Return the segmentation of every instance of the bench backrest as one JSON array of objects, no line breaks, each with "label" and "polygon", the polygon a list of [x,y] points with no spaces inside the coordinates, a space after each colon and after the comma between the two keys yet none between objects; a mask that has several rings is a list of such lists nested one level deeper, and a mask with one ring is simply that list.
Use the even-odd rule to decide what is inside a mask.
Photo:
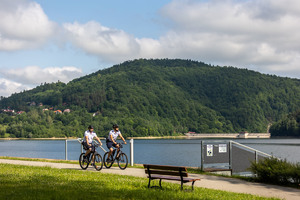
[{"label": "bench backrest", "polygon": [[149,175],[155,174],[162,175],[175,176],[188,177],[188,175],[186,167],[171,166],[161,165],[154,165],[144,164],[145,172],[147,174],[151,174]]}]

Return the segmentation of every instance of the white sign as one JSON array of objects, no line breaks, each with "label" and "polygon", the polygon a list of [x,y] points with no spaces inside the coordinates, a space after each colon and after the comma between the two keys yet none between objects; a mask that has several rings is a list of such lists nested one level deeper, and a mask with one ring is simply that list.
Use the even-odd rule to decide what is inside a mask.
[{"label": "white sign", "polygon": [[207,156],[213,156],[213,145],[207,145]]},{"label": "white sign", "polygon": [[219,144],[219,153],[226,153],[227,151],[227,144]]}]

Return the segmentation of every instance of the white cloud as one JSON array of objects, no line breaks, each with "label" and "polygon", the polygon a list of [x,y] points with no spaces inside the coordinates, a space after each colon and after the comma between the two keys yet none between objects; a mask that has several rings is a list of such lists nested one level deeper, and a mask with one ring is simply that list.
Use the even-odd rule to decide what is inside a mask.
[{"label": "white cloud", "polygon": [[219,0],[209,1],[175,0],[161,9],[161,14],[167,19],[172,22],[172,28],[169,33],[161,38],[165,45],[166,49],[176,48],[173,56],[191,58],[221,65],[230,65],[244,67],[258,66],[260,71],[274,73],[285,73],[291,71],[295,71],[299,74],[300,37],[299,33],[300,29],[300,1],[292,0],[287,1],[283,0],[274,1],[270,0],[253,0],[249,1]]},{"label": "white cloud", "polygon": [[10,51],[24,49],[34,48],[39,46],[44,43],[53,35],[54,31],[58,28],[55,23],[51,22],[46,15],[40,5],[34,2],[30,2],[26,0],[0,0],[0,51]]},{"label": "white cloud", "polygon": [[6,79],[0,78],[0,96],[6,97],[11,95],[12,93],[19,92],[25,90],[30,89],[30,87],[22,85],[22,84],[12,81]]},{"label": "white cloud", "polygon": [[138,53],[139,49],[137,42],[134,37],[128,34],[121,30],[112,29],[107,27],[105,27],[98,23],[93,21],[91,21],[85,24],[80,24],[76,22],[72,24],[71,23],[67,23],[63,25],[66,32],[67,37],[73,42],[73,44],[79,47],[88,53],[96,55],[106,61],[122,61],[131,58]]},{"label": "white cloud", "polygon": [[60,67],[53,67],[43,68],[36,66],[30,66],[20,69],[0,69],[0,73],[3,78],[0,78],[0,96],[8,96],[13,93],[22,92],[20,91],[31,89],[42,83],[50,83],[59,81],[67,83],[68,82],[83,75],[82,70],[78,68],[70,66]]},{"label": "white cloud", "polygon": [[121,30],[111,29],[93,21],[84,24],[74,23],[68,23],[64,24],[64,28],[73,44],[90,54],[97,55],[102,61],[119,62],[136,58],[161,58],[165,57],[172,58],[184,58],[198,60],[213,64],[253,68],[264,73],[291,74],[299,74],[300,52],[300,1],[294,0],[279,0],[275,1],[271,0],[250,0],[246,1],[226,0],[203,1],[189,0],[174,0],[161,9],[160,13],[164,20],[167,24],[169,31],[156,40],[149,38],[137,38]]},{"label": "white cloud", "polygon": [[63,25],[68,39],[76,46],[80,48],[89,54],[97,55],[102,61],[115,63],[142,57],[145,58],[162,57],[166,56],[163,51],[160,41],[154,39],[148,38],[137,38],[121,30],[114,29],[106,27],[94,21],[90,21],[85,24],[81,24],[77,22],[71,23],[67,23]]},{"label": "white cloud", "polygon": [[35,85],[40,84],[46,82],[48,83],[55,82],[59,81],[67,83],[68,82],[83,75],[83,74],[82,70],[75,67],[70,66],[60,67],[53,67],[43,68],[36,66],[27,66],[27,67],[20,69],[15,69],[3,70],[3,68],[0,72],[4,78],[15,81],[22,84],[29,85]]}]

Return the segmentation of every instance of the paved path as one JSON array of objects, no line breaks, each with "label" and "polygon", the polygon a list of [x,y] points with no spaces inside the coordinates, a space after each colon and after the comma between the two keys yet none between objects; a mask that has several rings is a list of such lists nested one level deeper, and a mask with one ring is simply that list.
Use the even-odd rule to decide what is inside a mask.
[{"label": "paved path", "polygon": [[[245,193],[262,196],[269,197],[275,197],[288,200],[300,200],[300,189],[291,188],[279,186],[264,184],[247,182],[242,180],[231,178],[215,176],[204,175],[194,174],[190,174],[191,177],[197,177],[201,179],[200,181],[196,181],[195,184],[196,187],[200,187],[221,190],[239,193]],[[5,163],[22,165],[37,166],[47,166],[55,168],[74,169],[81,170],[80,166],[76,164],[53,163],[47,162],[28,161],[0,159],[0,163]],[[128,168],[125,170],[121,170],[117,168],[112,167],[111,169],[107,169],[103,168],[99,173],[110,173],[122,175],[136,176],[141,177],[146,177],[144,169],[132,168]],[[86,170],[96,171],[94,168],[90,167]]]}]

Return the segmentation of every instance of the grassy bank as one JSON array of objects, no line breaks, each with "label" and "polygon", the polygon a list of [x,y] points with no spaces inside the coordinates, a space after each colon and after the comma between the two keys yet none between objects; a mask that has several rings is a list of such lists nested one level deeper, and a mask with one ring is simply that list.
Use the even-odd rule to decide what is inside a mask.
[{"label": "grassy bank", "polygon": [[14,157],[4,156],[0,156],[0,159],[16,160],[31,161],[45,162],[60,163],[74,164],[78,164],[78,160],[64,160],[52,159],[38,158],[34,158],[18,157]]},{"label": "grassy bank", "polygon": [[[0,164],[0,199],[75,199],[87,199],[85,198],[108,199],[208,199],[226,199],[230,200],[239,199],[276,199],[274,198],[264,198],[256,196],[201,188],[195,188],[194,192],[180,191],[180,185],[163,182],[163,189],[147,189],[148,180],[145,178],[140,178],[128,176],[123,176],[111,174],[105,174],[100,172],[76,170],[57,169],[46,167],[42,167],[22,166],[6,164]],[[185,189],[190,189],[190,186],[185,186]]]},{"label": "grassy bank", "polygon": [[[16,160],[31,161],[45,162],[58,163],[75,164],[79,164],[79,161],[77,160],[65,160],[51,159],[37,158],[33,158],[17,157],[12,157],[4,156],[0,156],[0,159]],[[136,168],[143,168],[143,165],[141,164],[135,164],[132,166],[128,165],[127,168],[133,167]],[[118,167],[117,163],[112,165]]]},{"label": "grassy bank", "polygon": [[[32,158],[18,157],[0,156],[0,159],[16,160],[31,161],[45,162],[58,163],[75,164],[79,164],[78,161],[79,160],[64,160],[52,159],[36,158]],[[187,168],[189,173],[202,174],[209,174],[211,173],[203,172],[198,168],[194,167],[189,167]],[[127,168],[144,168],[143,165],[144,164],[136,164],[136,163],[132,166],[128,164]],[[113,166],[118,167],[118,165],[114,163]],[[214,175],[219,176],[216,174],[211,174]]]}]

